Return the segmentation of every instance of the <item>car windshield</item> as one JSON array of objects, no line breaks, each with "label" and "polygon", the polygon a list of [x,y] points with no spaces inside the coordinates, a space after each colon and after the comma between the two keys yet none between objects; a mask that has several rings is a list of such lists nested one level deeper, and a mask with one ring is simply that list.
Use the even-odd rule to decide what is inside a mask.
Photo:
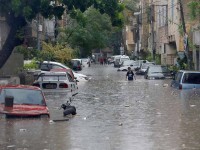
[{"label": "car windshield", "polygon": [[67,77],[64,75],[43,75],[39,77],[38,80],[39,81],[63,81],[67,80]]},{"label": "car windshield", "polygon": [[162,67],[150,67],[149,70],[150,73],[162,73],[163,72]]},{"label": "car windshield", "polygon": [[121,62],[128,60],[131,60],[128,58],[121,58]]},{"label": "car windshield", "polygon": [[134,63],[135,62],[131,60],[127,60],[123,62],[123,65],[127,66],[125,65],[129,66],[127,65],[133,65]]},{"label": "car windshield", "polygon": [[41,91],[39,90],[23,89],[18,89],[6,88],[8,89],[3,89],[0,94],[0,103],[4,103],[5,99],[6,96],[10,96],[14,97],[14,104],[19,104],[36,105],[45,105],[44,97],[43,96]]},{"label": "car windshield", "polygon": [[141,69],[147,69],[149,67],[147,66],[152,66],[154,64],[150,63],[144,63],[146,64],[142,64]]}]

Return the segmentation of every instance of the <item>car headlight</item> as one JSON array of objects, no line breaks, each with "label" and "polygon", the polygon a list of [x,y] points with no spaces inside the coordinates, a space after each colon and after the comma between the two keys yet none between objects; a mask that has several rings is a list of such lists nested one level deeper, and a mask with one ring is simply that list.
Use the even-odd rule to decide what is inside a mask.
[{"label": "car headlight", "polygon": [[5,119],[6,118],[6,114],[0,113],[0,119]]}]

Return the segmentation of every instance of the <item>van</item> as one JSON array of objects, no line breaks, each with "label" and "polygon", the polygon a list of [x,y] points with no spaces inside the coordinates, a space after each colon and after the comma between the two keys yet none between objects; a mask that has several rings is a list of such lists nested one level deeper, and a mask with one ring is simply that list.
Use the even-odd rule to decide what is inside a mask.
[{"label": "van", "polygon": [[177,72],[172,82],[171,81],[171,86],[176,88],[179,89],[187,89],[200,88],[200,72],[198,71],[189,71],[181,70]]},{"label": "van", "polygon": [[120,57],[119,63],[120,67],[122,65],[124,61],[129,60],[130,60],[129,56],[124,55]]}]

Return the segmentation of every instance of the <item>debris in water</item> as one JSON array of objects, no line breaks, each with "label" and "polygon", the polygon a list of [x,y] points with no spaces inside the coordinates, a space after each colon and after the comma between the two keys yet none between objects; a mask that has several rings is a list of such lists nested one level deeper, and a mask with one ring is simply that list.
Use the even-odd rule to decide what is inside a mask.
[{"label": "debris in water", "polygon": [[120,123],[119,122],[119,126],[122,126],[124,124]]},{"label": "debris in water", "polygon": [[190,105],[190,107],[195,107],[197,105]]},{"label": "debris in water", "polygon": [[163,87],[168,87],[168,84],[163,84]]},{"label": "debris in water", "polygon": [[125,105],[125,107],[130,107],[130,105]]},{"label": "debris in water", "polygon": [[24,129],[20,129],[20,132],[26,132],[28,130]]},{"label": "debris in water", "polygon": [[14,145],[11,145],[7,146],[7,148],[12,148],[16,146]]},{"label": "debris in water", "polygon": [[155,86],[158,86],[160,84],[155,84]]},{"label": "debris in water", "polygon": [[49,123],[52,124],[55,122],[52,120],[50,120]]},{"label": "debris in water", "polygon": [[87,118],[88,117],[84,117],[83,120],[86,120]]}]

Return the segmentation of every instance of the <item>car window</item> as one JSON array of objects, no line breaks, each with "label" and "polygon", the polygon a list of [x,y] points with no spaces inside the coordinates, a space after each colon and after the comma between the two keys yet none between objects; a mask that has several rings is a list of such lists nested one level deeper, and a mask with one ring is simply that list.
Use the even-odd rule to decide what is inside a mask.
[{"label": "car window", "polygon": [[39,81],[60,81],[58,80],[63,81],[67,80],[67,77],[65,75],[43,75],[39,77],[38,80]]},{"label": "car window", "polygon": [[152,73],[162,73],[163,72],[161,67],[149,67],[149,72]]},{"label": "car window", "polygon": [[175,82],[176,80],[179,84],[183,73],[184,72],[178,72],[175,77]]},{"label": "car window", "polygon": [[41,70],[48,71],[52,69],[52,65],[51,64],[47,64],[43,63],[44,64],[41,64],[40,68]]},{"label": "car window", "polygon": [[64,68],[58,65],[52,65],[52,69],[64,69]]},{"label": "car window", "polygon": [[182,83],[183,81],[183,83],[194,84],[200,84],[200,73],[185,73],[183,79]]},{"label": "car window", "polygon": [[41,91],[40,90],[36,90],[22,89],[12,89],[8,88],[10,89],[5,89],[4,94],[5,92],[5,96],[13,96],[14,98],[14,104],[27,104],[40,105],[44,105],[45,103],[44,98]]},{"label": "car window", "polygon": [[0,90],[0,103],[4,103],[4,97],[3,92],[4,94],[3,90]]},{"label": "car window", "polygon": [[74,81],[70,74],[67,73],[67,76],[70,82],[74,82]]}]

